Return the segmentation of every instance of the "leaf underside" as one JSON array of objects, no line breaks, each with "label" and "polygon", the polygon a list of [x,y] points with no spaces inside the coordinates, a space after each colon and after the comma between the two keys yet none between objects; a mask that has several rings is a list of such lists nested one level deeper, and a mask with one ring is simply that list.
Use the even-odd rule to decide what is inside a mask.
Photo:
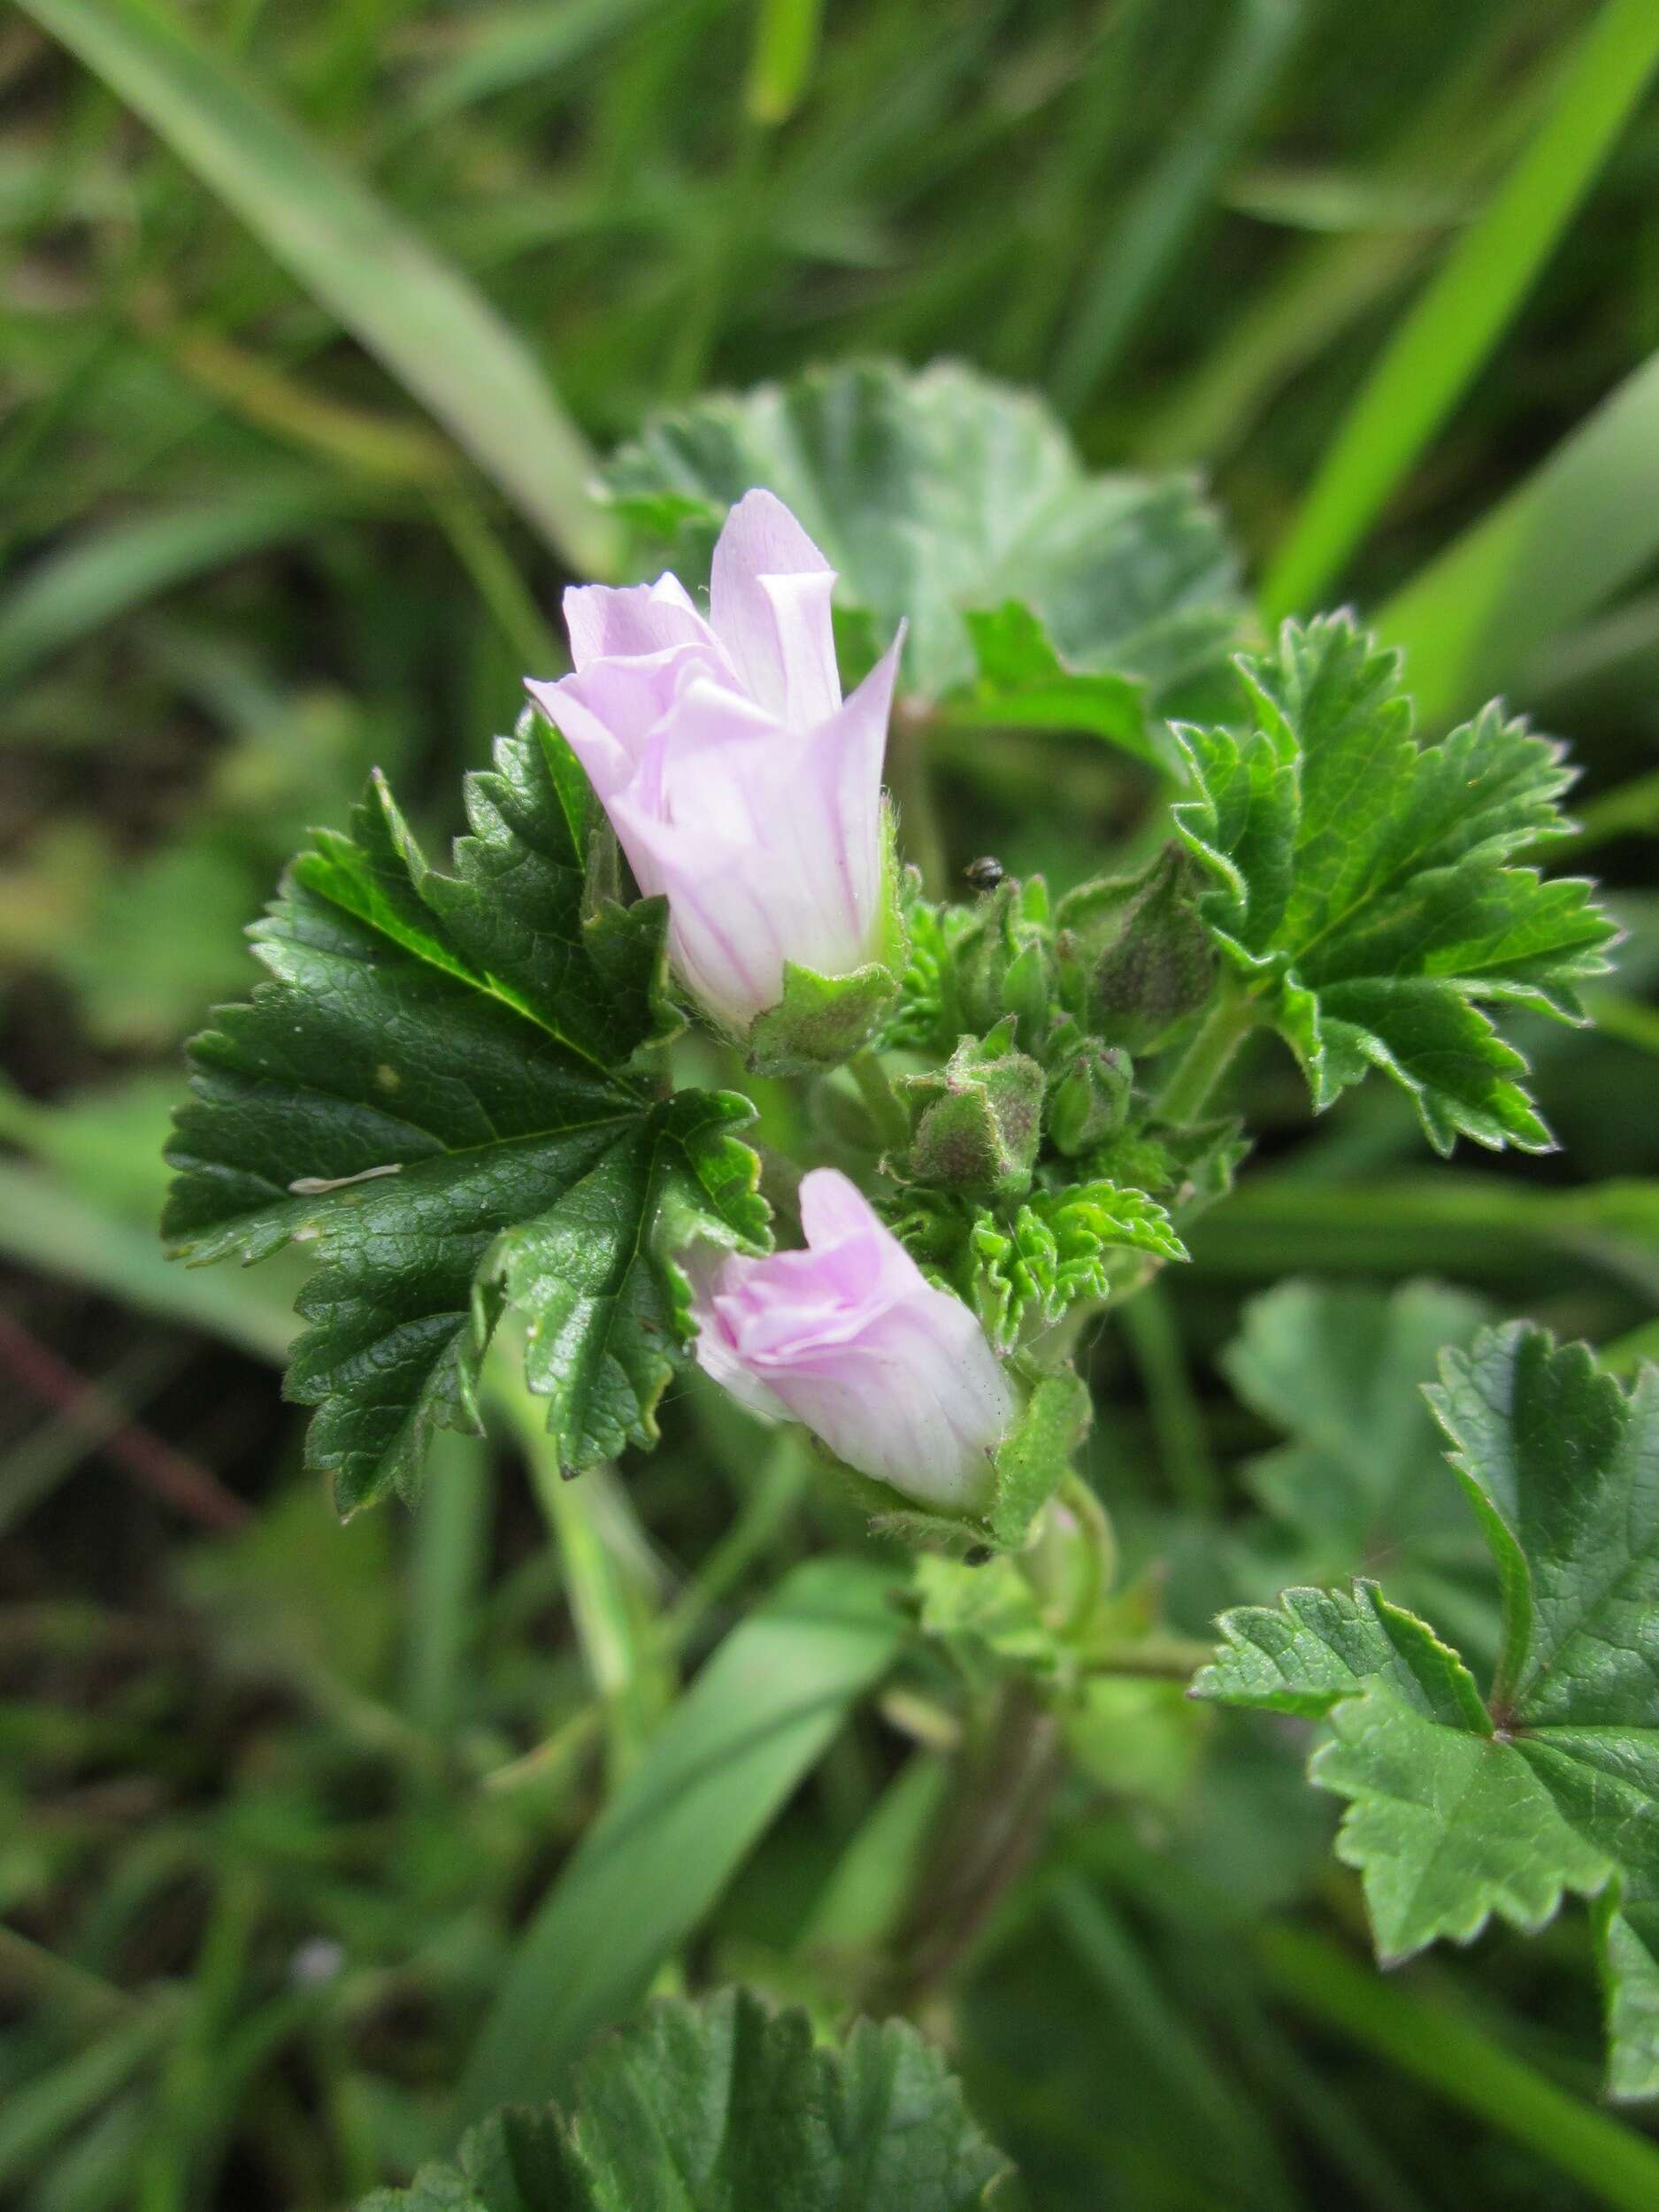
[{"label": "leaf underside", "polygon": [[687,1331],[672,1250],[694,1235],[754,1246],[766,1237],[753,1156],[733,1135],[751,1110],[730,1094],[653,1098],[634,1056],[675,1025],[666,998],[662,903],[588,906],[586,860],[596,824],[585,782],[558,741],[526,718],[466,789],[471,835],[457,843],[453,876],[431,870],[378,779],[344,834],[326,832],[293,864],[253,944],[272,978],[191,1044],[194,1099],[180,1114],[169,1157],[177,1172],[163,1228],[176,1255],[198,1264],[234,1254],[251,1262],[292,1240],[312,1247],[317,1264],[298,1304],[307,1324],[287,1376],[289,1395],[316,1409],[307,1438],[310,1463],[331,1475],[343,1512],[415,1484],[434,1425],[475,1426],[480,1356],[506,1304],[526,1316],[532,1386],[548,1395],[549,1426],[566,1464],[577,1469],[655,1436],[654,1409]]},{"label": "leaf underside", "polygon": [[1592,1897],[1608,1992],[1610,2091],[1624,2097],[1659,2093],[1659,1369],[1644,1368],[1629,1391],[1599,1371],[1585,1346],[1555,1347],[1545,1331],[1519,1322],[1480,1334],[1468,1351],[1448,1351],[1430,1398],[1452,1447],[1449,1456],[1494,1556],[1502,1595],[1502,1640],[1492,1686],[1483,1701],[1464,1663],[1425,1624],[1363,1581],[1349,1591],[1288,1590],[1275,1608],[1244,1608],[1223,1617],[1224,1647],[1194,1685],[1194,1694],[1242,1706],[1328,1717],[1328,1735],[1313,1754],[1311,1778],[1348,1801],[1338,1853],[1361,1873],[1381,1955],[1403,1958],[1439,1937],[1467,1942],[1494,1916],[1530,1932],[1548,1922],[1567,1892]]}]

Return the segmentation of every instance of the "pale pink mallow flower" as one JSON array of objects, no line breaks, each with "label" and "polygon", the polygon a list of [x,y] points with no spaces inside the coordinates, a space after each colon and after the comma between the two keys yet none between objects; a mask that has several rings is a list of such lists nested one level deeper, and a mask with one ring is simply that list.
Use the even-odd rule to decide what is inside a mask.
[{"label": "pale pink mallow flower", "polygon": [[769,492],[756,488],[732,508],[714,552],[707,618],[672,573],[637,588],[578,587],[564,595],[574,672],[555,683],[529,682],[529,695],[565,736],[588,774],[643,893],[668,898],[670,956],[683,982],[715,1019],[741,1034],[781,999],[786,961],[828,978],[842,977],[880,958],[888,903],[880,780],[900,640],[848,701],[841,698],[830,612],[835,573],[786,506]]},{"label": "pale pink mallow flower", "polygon": [[994,1486],[994,1455],[1015,1416],[1014,1394],[972,1311],[956,1297],[932,1285],[855,1186],[836,1170],[818,1169],[804,1177],[798,1194],[807,1248],[758,1258],[728,1256],[705,1271],[692,1266],[697,1357],[703,1369],[753,1411],[772,1419],[794,1419],[812,1429],[848,1466],[926,1503],[976,1513],[989,1505]]}]

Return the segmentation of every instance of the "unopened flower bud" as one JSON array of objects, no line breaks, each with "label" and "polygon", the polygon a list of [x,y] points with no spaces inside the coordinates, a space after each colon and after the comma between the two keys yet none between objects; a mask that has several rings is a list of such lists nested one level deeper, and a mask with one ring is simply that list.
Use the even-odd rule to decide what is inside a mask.
[{"label": "unopened flower bud", "polygon": [[1128,1111],[1133,1069],[1126,1053],[1086,1037],[1062,1064],[1050,1083],[1046,1107],[1049,1137],[1057,1152],[1074,1157],[1097,1148],[1122,1126]]},{"label": "unopened flower bud", "polygon": [[1029,1187],[1041,1136],[1044,1078],[1039,1064],[1015,1047],[1016,1018],[1010,1014],[985,1039],[964,1038],[941,1071],[903,1078],[898,1087],[913,1118],[913,1135],[906,1167],[915,1181],[1002,1196],[1017,1196]]},{"label": "unopened flower bud", "polygon": [[811,1429],[849,1466],[917,1500],[961,1511],[983,1512],[995,1493],[995,1452],[1014,1422],[1016,1397],[972,1311],[958,1299],[931,1284],[856,1187],[836,1170],[818,1169],[804,1177],[798,1193],[807,1248],[758,1257],[727,1256],[704,1275],[692,1261],[697,1359],[703,1368],[752,1410],[770,1419],[794,1418]]}]

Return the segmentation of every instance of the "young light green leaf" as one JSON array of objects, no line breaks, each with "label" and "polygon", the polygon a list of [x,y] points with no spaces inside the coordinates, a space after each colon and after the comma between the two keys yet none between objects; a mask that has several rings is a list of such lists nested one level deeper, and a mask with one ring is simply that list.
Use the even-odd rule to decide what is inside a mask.
[{"label": "young light green leaf", "polygon": [[771,2012],[748,1991],[726,1990],[695,2005],[679,2001],[653,2004],[638,2021],[597,2042],[580,2066],[567,2106],[499,2111],[468,2132],[455,2167],[425,2169],[411,2190],[375,2193],[358,2212],[971,2212],[987,2204],[1011,2169],[972,2121],[959,2088],[939,2056],[907,2023],[859,2021],[841,2050],[819,2047],[805,2011]]},{"label": "young light green leaf", "polygon": [[[1018,723],[1020,688],[1030,687],[1035,726],[1101,729],[1123,718],[1133,695],[1102,690],[1102,676],[1143,682],[1157,711],[1189,685],[1214,687],[1241,614],[1237,566],[1215,517],[1188,478],[1087,474],[1062,426],[1039,401],[949,363],[913,375],[892,365],[867,364],[818,372],[741,396],[712,398],[654,423],[612,459],[606,479],[621,511],[656,542],[686,581],[704,567],[725,510],[752,486],[767,486],[788,504],[840,573],[842,603],[869,612],[884,639],[909,620],[903,681],[913,695],[972,708],[988,649],[994,667],[1018,667],[1018,681],[997,682],[999,719]],[[1059,703],[1068,669],[1077,675],[1074,708]],[[977,611],[992,618],[974,638],[966,618]]]},{"label": "young light green leaf", "polygon": [[1524,1085],[1525,1061],[1499,1033],[1488,1006],[1523,1005],[1571,1022],[1583,1019],[1577,987],[1605,971],[1614,929],[1581,879],[1545,880],[1515,856],[1565,827],[1555,803],[1571,779],[1559,747],[1492,706],[1438,744],[1418,749],[1394,657],[1340,615],[1284,626],[1275,649],[1240,662],[1251,703],[1245,727],[1179,731],[1196,795],[1173,809],[1178,832],[1211,882],[1200,907],[1217,944],[1298,1055],[1318,1110],[1376,1067],[1409,1093],[1431,1143],[1448,1153],[1460,1133],[1491,1148],[1548,1148],[1552,1140]]},{"label": "young light green leaf", "polygon": [[629,1063],[665,1030],[661,902],[588,912],[583,859],[590,826],[586,790],[558,742],[526,722],[467,789],[472,834],[457,844],[454,877],[430,868],[382,785],[357,810],[350,837],[326,832],[295,864],[254,944],[273,978],[192,1045],[196,1100],[180,1114],[171,1160],[179,1171],[163,1226],[177,1255],[198,1264],[234,1253],[253,1261],[290,1240],[313,1245],[319,1264],[299,1303],[308,1323],[288,1375],[291,1394],[318,1408],[307,1444],[311,1463],[332,1476],[342,1511],[414,1484],[434,1425],[475,1425],[478,1362],[506,1300],[526,1312],[533,1336],[531,1380],[549,1397],[549,1425],[573,1468],[655,1437],[652,1411],[687,1328],[669,1248],[694,1233],[729,1245],[765,1237],[753,1156],[732,1135],[751,1110],[728,1094],[654,1102]]},{"label": "young light green leaf", "polygon": [[1141,1279],[1149,1263],[1183,1261],[1187,1253],[1164,1204],[1139,1188],[1097,1180],[1051,1192],[1040,1190],[1009,1213],[979,1208],[968,1224],[965,1246],[958,1263],[959,1286],[976,1305],[993,1342],[1009,1349],[1053,1325],[1079,1299],[1105,1299],[1127,1281]]},{"label": "young light green leaf", "polygon": [[1645,1366],[1627,1392],[1578,1344],[1558,1348],[1542,1329],[1518,1322],[1479,1335],[1468,1351],[1447,1351],[1431,1399],[1454,1448],[1451,1457],[1497,1563],[1504,1611],[1504,1643],[1487,1701],[1474,1700],[1468,1670],[1427,1629],[1363,1584],[1353,1594],[1286,1592],[1279,1611],[1252,1608],[1223,1618],[1226,1646],[1194,1685],[1195,1694],[1233,1703],[1330,1715],[1331,1739],[1314,1754],[1312,1778],[1350,1801],[1338,1849],[1362,1874],[1383,1955],[1401,1957],[1440,1935],[1467,1941],[1494,1914],[1530,1931],[1548,1919],[1566,1890],[1593,1896],[1609,1994],[1611,2089],[1622,2096],[1659,2092],[1659,1370]]},{"label": "young light green leaf", "polygon": [[1100,734],[1167,773],[1174,765],[1168,737],[1149,727],[1142,683],[1110,671],[1086,672],[1064,660],[1035,613],[1016,599],[995,609],[968,612],[965,619],[975,657],[976,679],[971,687],[951,694],[949,712],[952,722]]}]

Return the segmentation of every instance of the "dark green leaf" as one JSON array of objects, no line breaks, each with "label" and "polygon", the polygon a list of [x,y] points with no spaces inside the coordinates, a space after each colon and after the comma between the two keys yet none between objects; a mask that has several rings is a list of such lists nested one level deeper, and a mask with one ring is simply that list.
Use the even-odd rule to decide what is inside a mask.
[{"label": "dark green leaf", "polygon": [[1614,1870],[1611,1863],[1570,1818],[1517,1744],[1432,1718],[1379,1683],[1335,1707],[1331,1722],[1333,1738],[1316,1753],[1309,1771],[1317,1782],[1349,1801],[1337,1846],[1340,1857],[1361,1873],[1379,1956],[1385,1964],[1407,1957],[1438,1938],[1468,1942],[1495,1916],[1530,1933],[1552,1919],[1566,1891],[1592,1896],[1604,1889]]},{"label": "dark green leaf", "polygon": [[753,1156],[731,1135],[750,1110],[729,1094],[654,1102],[629,1063],[666,1028],[660,902],[588,911],[584,859],[592,826],[587,790],[563,746],[526,722],[467,788],[472,834],[457,843],[453,877],[431,870],[380,783],[357,812],[350,837],[326,832],[295,864],[254,945],[273,978],[192,1045],[196,1100],[180,1113],[171,1158],[178,1171],[164,1227],[178,1255],[199,1264],[233,1253],[256,1260],[289,1240],[315,1245],[319,1265],[299,1303],[308,1323],[288,1376],[291,1394],[318,1408],[308,1440],[311,1463],[331,1474],[342,1510],[414,1483],[434,1425],[475,1425],[478,1363],[505,1298],[526,1314],[533,1339],[531,1380],[549,1397],[549,1424],[572,1467],[655,1438],[652,1411],[686,1329],[668,1253],[693,1232],[729,1244],[764,1238]]},{"label": "dark green leaf", "polygon": [[1318,1109],[1375,1066],[1409,1091],[1431,1143],[1445,1153],[1461,1133],[1487,1146],[1546,1149],[1552,1140],[1525,1087],[1525,1061],[1500,1034],[1487,1007],[1507,1003],[1582,1020],[1578,986],[1607,970],[1606,949],[1617,933],[1579,879],[1548,881],[1512,862],[1520,851],[1563,830],[1556,802],[1571,780],[1559,747],[1492,706],[1440,743],[1418,749],[1394,657],[1340,615],[1284,627],[1275,650],[1240,661],[1251,703],[1244,728],[1185,728],[1179,734],[1198,795],[1175,807],[1177,828],[1211,882],[1200,907],[1217,946],[1266,1008],[1301,1061]]},{"label": "dark green leaf", "polygon": [[1459,1657],[1421,1621],[1388,1601],[1374,1584],[1359,1579],[1349,1592],[1295,1587],[1282,1593],[1278,1607],[1242,1607],[1222,1615],[1219,1624],[1225,1642],[1215,1663],[1194,1678],[1194,1695],[1255,1709],[1319,1716],[1375,1683],[1386,1684],[1402,1703],[1443,1724],[1490,1736],[1492,1729],[1474,1681]]},{"label": "dark green leaf", "polygon": [[426,2169],[410,2191],[377,2193],[359,2212],[967,2212],[987,2204],[1010,2167],[975,2126],[943,2062],[907,2024],[858,2022],[841,2051],[818,2047],[804,2011],[773,2014],[748,1992],[727,1990],[699,2003],[656,2003],[635,2023],[600,2040],[580,2065],[568,2108],[501,2111],[472,2130],[463,2143],[457,2169]]}]

